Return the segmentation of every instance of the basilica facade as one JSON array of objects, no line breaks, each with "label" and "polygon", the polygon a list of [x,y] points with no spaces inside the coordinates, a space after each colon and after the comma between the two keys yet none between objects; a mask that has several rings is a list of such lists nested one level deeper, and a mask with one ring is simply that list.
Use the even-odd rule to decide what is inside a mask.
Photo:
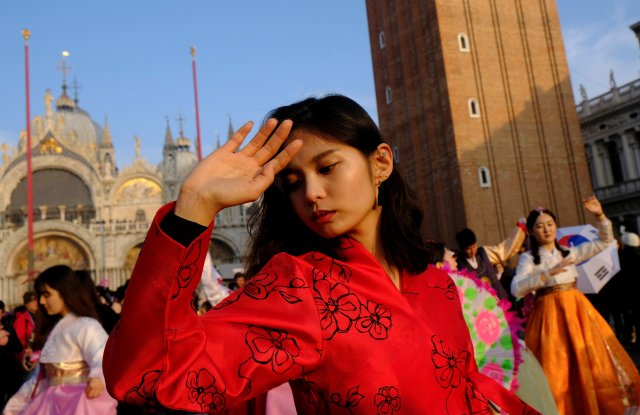
[{"label": "basilica facade", "polygon": [[[162,161],[155,167],[140,155],[140,140],[136,137],[136,154],[132,164],[117,168],[116,153],[108,121],[100,125],[67,94],[67,86],[63,84],[62,92],[56,101],[48,89],[45,94],[45,114],[34,117],[31,124],[33,199],[34,269],[37,273],[55,264],[64,264],[76,269],[89,269],[97,282],[107,283],[112,290],[125,283],[129,276],[155,212],[164,204],[176,198],[182,180],[198,161],[190,140],[181,132],[175,140],[168,124],[165,132]],[[0,166],[0,207],[3,213],[0,218],[0,298],[9,304],[18,304],[24,291],[29,288],[28,267],[27,185],[26,134],[23,130],[16,146],[2,145],[2,162]],[[214,263],[225,277],[231,277],[232,270],[241,266],[243,251],[248,237],[246,225],[250,204],[226,209],[218,215],[210,249]]]}]

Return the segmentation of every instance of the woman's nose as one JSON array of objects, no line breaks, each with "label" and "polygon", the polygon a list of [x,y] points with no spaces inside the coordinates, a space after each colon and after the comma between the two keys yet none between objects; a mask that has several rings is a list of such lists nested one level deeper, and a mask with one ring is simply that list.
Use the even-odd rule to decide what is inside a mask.
[{"label": "woman's nose", "polygon": [[307,179],[305,182],[305,196],[308,200],[312,202],[318,199],[323,197],[325,193],[323,188],[319,182],[319,180],[313,179]]}]

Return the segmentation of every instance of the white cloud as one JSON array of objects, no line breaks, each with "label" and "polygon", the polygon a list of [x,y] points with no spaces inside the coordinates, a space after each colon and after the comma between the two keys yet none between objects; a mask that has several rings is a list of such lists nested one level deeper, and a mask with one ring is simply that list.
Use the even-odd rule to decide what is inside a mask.
[{"label": "white cloud", "polygon": [[610,14],[601,16],[599,21],[587,24],[575,22],[573,26],[563,26],[563,34],[576,102],[581,100],[578,90],[580,84],[584,85],[590,98],[609,91],[609,74],[612,69],[618,86],[623,85],[640,77],[640,66],[638,42],[633,32],[629,29],[631,13],[620,3],[614,3]]}]

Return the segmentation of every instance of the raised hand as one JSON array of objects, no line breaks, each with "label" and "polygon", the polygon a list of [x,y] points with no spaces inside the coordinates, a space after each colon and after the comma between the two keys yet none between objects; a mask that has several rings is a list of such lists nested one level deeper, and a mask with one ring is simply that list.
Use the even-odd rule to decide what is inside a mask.
[{"label": "raised hand", "polygon": [[221,147],[202,160],[187,177],[183,183],[176,203],[175,214],[185,219],[208,226],[219,211],[227,207],[254,201],[273,183],[276,174],[284,168],[299,150],[302,144],[301,140],[295,140],[290,143],[276,156],[278,150],[287,137],[292,127],[291,121],[285,120],[278,126],[277,120],[269,119],[249,143],[242,149],[238,150],[254,124],[249,122],[244,125]]},{"label": "raised hand", "polygon": [[603,219],[604,215],[603,209],[600,202],[594,195],[587,197],[582,200],[584,208],[591,213],[592,213],[598,217],[598,219]]}]

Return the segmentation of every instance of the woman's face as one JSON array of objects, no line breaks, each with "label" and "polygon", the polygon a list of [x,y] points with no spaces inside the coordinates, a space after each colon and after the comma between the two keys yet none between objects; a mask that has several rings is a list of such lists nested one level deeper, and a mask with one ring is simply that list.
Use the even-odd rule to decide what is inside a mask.
[{"label": "woman's face", "polygon": [[556,238],[557,227],[553,217],[543,212],[537,219],[535,223],[532,231],[534,236],[538,242],[541,246],[553,244]]},{"label": "woman's face", "polygon": [[46,284],[44,284],[43,291],[41,295],[39,300],[40,304],[44,306],[45,309],[49,315],[55,315],[60,314],[64,317],[68,312],[68,311],[63,299],[58,291],[50,287]]},{"label": "woman's face", "polygon": [[445,252],[443,258],[443,262],[448,265],[449,269],[454,271],[458,270],[456,256],[455,252],[452,251],[446,248],[445,247]]},{"label": "woman's face", "polygon": [[336,141],[330,141],[314,133],[296,129],[290,137],[294,139],[302,139],[304,145],[281,174],[285,190],[287,191],[294,211],[306,226],[322,237],[331,238],[346,234],[360,241],[372,237],[376,231],[381,208],[374,208],[377,191],[371,168],[370,159],[354,148]]}]

